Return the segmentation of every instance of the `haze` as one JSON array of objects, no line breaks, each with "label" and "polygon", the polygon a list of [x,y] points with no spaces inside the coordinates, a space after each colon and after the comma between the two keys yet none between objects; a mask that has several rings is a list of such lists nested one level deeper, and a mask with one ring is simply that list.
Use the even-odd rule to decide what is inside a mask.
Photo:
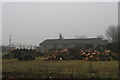
[{"label": "haze", "polygon": [[117,2],[37,2],[39,3],[35,2],[6,2],[2,4],[2,24],[3,28],[2,33],[3,39],[2,41],[3,45],[8,45],[9,34],[10,35],[12,35],[12,43],[15,45],[19,44],[23,44],[30,45],[30,44],[37,45],[41,42],[47,39],[55,39],[59,38],[59,33],[61,33],[65,39],[70,38],[75,38],[76,35],[86,35],[89,37],[95,37],[98,35],[104,35],[105,37],[105,32],[110,25],[117,25],[118,23],[118,9]]}]

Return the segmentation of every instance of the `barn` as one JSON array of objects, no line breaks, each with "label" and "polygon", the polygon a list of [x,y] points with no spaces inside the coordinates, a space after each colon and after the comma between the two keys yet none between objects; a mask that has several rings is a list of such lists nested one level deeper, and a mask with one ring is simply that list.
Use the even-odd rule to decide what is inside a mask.
[{"label": "barn", "polygon": [[47,50],[52,49],[58,49],[71,48],[78,47],[84,49],[92,49],[96,48],[99,44],[105,44],[109,41],[105,40],[100,39],[102,38],[86,38],[82,39],[84,38],[80,39],[63,39],[60,35],[60,38],[58,39],[48,39],[39,44],[39,51],[43,53]]}]

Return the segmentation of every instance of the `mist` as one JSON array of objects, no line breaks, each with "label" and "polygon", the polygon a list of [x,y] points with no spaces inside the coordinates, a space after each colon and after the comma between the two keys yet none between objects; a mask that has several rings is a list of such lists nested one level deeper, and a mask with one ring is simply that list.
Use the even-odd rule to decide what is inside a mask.
[{"label": "mist", "polygon": [[81,35],[79,36],[86,35],[88,36],[86,37],[95,37],[98,35],[104,35],[105,37],[105,33],[107,29],[110,25],[118,25],[118,9],[117,2],[18,2],[20,3],[16,2],[7,2],[2,4],[2,41],[3,45],[8,45],[9,37],[10,34],[12,39],[12,44],[16,45],[20,44],[31,45],[29,44],[36,45],[37,45],[47,39],[58,39],[59,37],[59,33],[61,33],[65,40],[66,39],[75,38],[76,35]]}]

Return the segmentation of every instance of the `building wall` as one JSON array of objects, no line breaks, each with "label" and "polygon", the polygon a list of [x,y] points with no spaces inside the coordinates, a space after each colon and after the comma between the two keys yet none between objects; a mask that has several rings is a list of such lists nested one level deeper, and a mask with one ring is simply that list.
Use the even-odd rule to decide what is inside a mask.
[{"label": "building wall", "polygon": [[77,46],[75,44],[71,44],[66,47],[68,48],[73,48]]},{"label": "building wall", "polygon": [[51,49],[55,47],[52,45],[46,45],[47,50],[48,49]]},{"label": "building wall", "polygon": [[[39,47],[40,52],[44,52],[46,50],[55,48],[56,49],[70,48],[77,47],[85,49],[90,49],[88,48],[95,49],[93,48],[97,47],[97,45],[102,43],[105,44],[108,42],[99,38],[96,39],[90,39],[89,41],[89,39],[86,41],[82,40],[79,44],[79,41],[75,40],[74,39],[74,43],[72,40],[68,42],[66,41],[67,42],[63,42],[63,40],[56,40],[58,39],[52,40],[47,40],[40,44]],[[76,42],[75,43],[75,41],[76,41]],[[72,44],[72,42],[73,42],[73,43]],[[60,43],[61,43],[61,44],[60,45]]]},{"label": "building wall", "polygon": [[50,44],[52,45],[48,44],[50,45],[40,45],[39,50],[41,50],[39,51],[43,53],[47,50],[51,49],[55,48],[53,49],[58,49],[71,48],[78,47],[83,49],[87,49],[91,48],[91,49],[96,47],[98,45],[93,44],[95,45],[91,44],[91,45],[77,44],[69,44],[65,45],[61,44],[54,45]]},{"label": "building wall", "polygon": [[64,45],[58,44],[56,48],[59,49],[65,48],[64,47]]}]

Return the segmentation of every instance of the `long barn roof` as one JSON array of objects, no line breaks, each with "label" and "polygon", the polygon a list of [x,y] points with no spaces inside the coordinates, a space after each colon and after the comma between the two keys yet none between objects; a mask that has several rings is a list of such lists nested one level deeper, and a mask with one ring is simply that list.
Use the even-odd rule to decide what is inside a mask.
[{"label": "long barn roof", "polygon": [[44,41],[41,43],[39,44],[42,45],[46,45],[47,43],[47,45],[60,44],[95,44],[106,43],[108,41],[104,40],[100,39],[102,38],[88,38],[84,39],[48,39]]}]

